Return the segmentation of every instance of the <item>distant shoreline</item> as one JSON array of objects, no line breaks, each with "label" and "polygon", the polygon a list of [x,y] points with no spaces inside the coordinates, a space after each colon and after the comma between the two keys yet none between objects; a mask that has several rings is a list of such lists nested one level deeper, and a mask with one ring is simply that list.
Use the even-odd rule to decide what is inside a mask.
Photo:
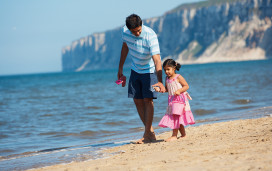
[{"label": "distant shoreline", "polygon": [[[75,71],[52,71],[44,72],[26,73],[20,73],[8,74],[0,75],[0,78],[18,76],[36,75],[45,74],[51,74],[68,73],[78,73],[94,71],[109,70],[114,70],[116,69],[116,73],[117,71],[117,65],[116,68],[114,68],[100,69],[102,68],[98,69],[87,70]],[[185,63],[181,62],[181,65],[197,65],[221,63],[229,63],[242,62],[246,62],[263,61],[267,61],[272,60],[271,58],[266,58],[268,59],[260,59],[244,60],[240,60],[226,61],[222,61],[204,62],[199,62]],[[124,67],[125,70],[130,70],[130,66],[129,65]],[[165,59],[166,61],[166,58]]]}]

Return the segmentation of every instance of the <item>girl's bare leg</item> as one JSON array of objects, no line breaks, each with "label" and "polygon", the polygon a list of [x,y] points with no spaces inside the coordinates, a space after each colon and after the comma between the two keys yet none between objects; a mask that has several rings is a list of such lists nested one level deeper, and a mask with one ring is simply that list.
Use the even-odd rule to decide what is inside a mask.
[{"label": "girl's bare leg", "polygon": [[172,136],[165,140],[167,142],[173,141],[177,140],[178,129],[173,129],[173,131]]},{"label": "girl's bare leg", "polygon": [[179,130],[181,134],[181,138],[186,136],[186,134],[184,126],[181,124],[180,123],[180,127]]}]

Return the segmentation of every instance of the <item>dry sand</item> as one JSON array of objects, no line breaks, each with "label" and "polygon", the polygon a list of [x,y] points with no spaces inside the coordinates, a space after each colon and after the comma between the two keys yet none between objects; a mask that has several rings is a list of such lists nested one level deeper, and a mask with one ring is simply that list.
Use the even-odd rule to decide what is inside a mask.
[{"label": "dry sand", "polygon": [[129,171],[137,171],[141,170],[145,171],[178,170],[194,170],[198,171],[209,170],[226,170],[230,171],[235,170],[266,170],[272,171],[272,117],[263,117],[265,118],[239,120],[203,125],[195,127],[186,127],[187,136],[176,141],[172,142],[163,142],[163,140],[170,136],[171,132],[164,133],[157,137],[157,142],[146,144],[131,144],[113,148],[106,151],[107,154],[116,154],[104,159],[93,160],[82,162],[75,162],[68,164],[61,164],[33,170],[42,171],[49,171],[89,170],[110,171],[114,170]]}]

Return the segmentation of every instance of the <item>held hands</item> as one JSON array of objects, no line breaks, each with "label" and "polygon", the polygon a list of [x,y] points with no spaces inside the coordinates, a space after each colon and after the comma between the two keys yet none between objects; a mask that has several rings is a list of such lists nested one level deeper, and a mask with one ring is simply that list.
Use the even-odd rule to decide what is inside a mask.
[{"label": "held hands", "polygon": [[167,92],[166,91],[166,90],[164,86],[161,82],[159,82],[151,86],[153,87],[155,91],[163,93]]},{"label": "held hands", "polygon": [[160,92],[160,88],[156,86],[154,87],[153,87],[156,92]]}]

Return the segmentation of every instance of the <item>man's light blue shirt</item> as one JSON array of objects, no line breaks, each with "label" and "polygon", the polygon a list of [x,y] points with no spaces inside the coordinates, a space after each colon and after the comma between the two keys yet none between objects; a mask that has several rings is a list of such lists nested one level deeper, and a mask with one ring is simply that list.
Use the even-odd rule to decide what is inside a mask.
[{"label": "man's light blue shirt", "polygon": [[154,73],[155,71],[155,66],[154,62],[152,58],[152,55],[160,54],[160,50],[157,36],[155,32],[150,28],[144,25],[142,25],[142,31],[139,37],[137,37],[131,33],[131,32],[125,25],[122,29],[122,36],[123,42],[124,42],[128,45],[129,51],[128,56],[130,56],[132,60],[131,69],[138,73]]}]

